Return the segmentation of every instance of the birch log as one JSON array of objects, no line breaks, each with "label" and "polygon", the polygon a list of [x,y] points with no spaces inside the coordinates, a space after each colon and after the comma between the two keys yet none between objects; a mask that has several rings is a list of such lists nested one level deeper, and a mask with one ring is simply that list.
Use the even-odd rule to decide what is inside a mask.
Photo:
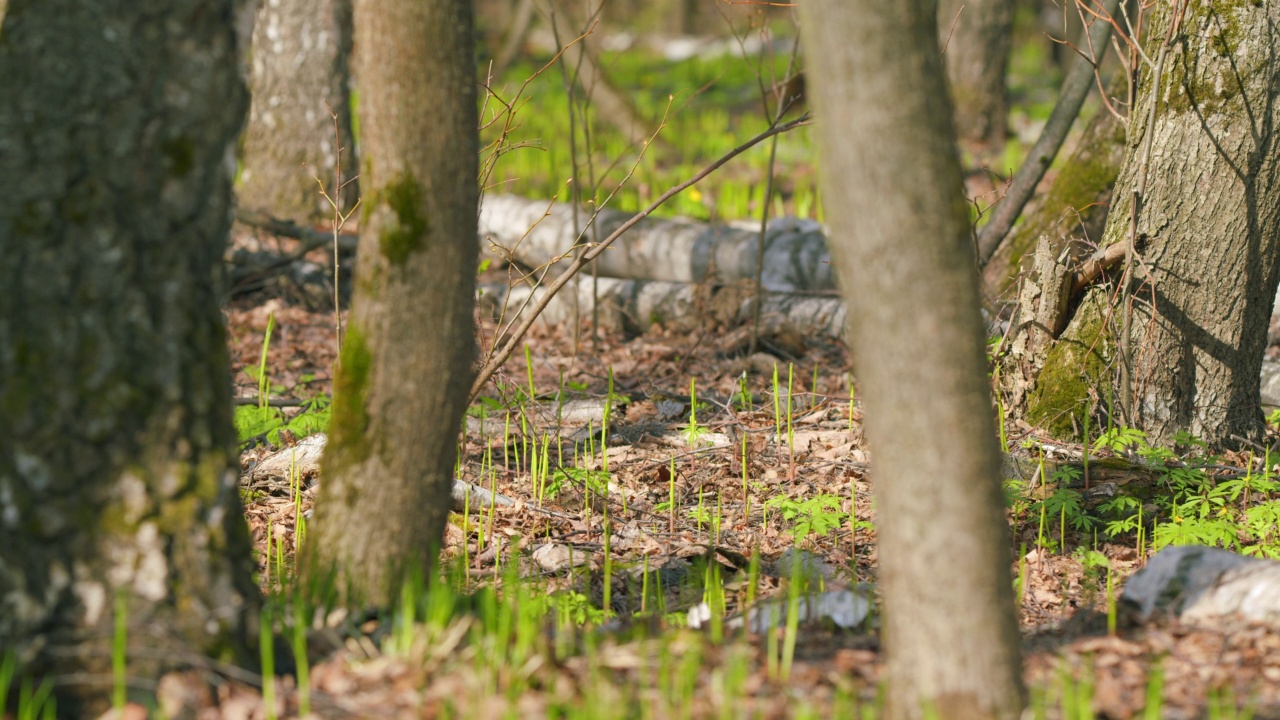
[{"label": "birch log", "polygon": [[[600,276],[680,282],[700,282],[712,274],[723,283],[754,278],[759,233],[757,224],[749,226],[708,224],[684,219],[645,219],[619,239],[596,261]],[[480,234],[485,253],[501,262],[512,260],[535,268],[567,257],[576,243],[571,206],[509,195],[486,195],[480,215]],[[835,290],[824,233],[818,222],[783,217],[770,223],[766,233],[763,284],[766,290],[790,292],[797,291]],[[603,238],[632,216],[627,213],[606,209],[597,215],[598,236]],[[585,223],[591,211],[579,210],[580,221]],[[588,230],[584,236],[587,241],[594,235]]]},{"label": "birch log", "polygon": [[[749,321],[751,314],[751,295],[739,286],[709,288],[691,283],[621,279],[602,277],[598,279],[599,325],[608,330],[631,334],[644,332],[655,324],[685,330],[712,325],[733,325]],[[845,314],[844,305],[838,297],[789,293],[769,293],[764,299],[762,307],[762,327],[767,332],[792,331],[807,335],[819,334],[835,337],[843,336]],[[522,286],[511,288],[498,284],[483,285],[479,303],[481,312],[504,323],[518,321],[521,311],[535,305],[545,291]],[[571,286],[554,298],[538,320],[548,324],[571,323],[591,316],[592,284],[589,278],[583,278],[574,291]]]}]

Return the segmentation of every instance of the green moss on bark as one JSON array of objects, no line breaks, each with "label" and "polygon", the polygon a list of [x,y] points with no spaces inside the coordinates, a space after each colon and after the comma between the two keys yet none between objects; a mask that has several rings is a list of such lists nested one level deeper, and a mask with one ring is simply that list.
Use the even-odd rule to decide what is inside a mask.
[{"label": "green moss on bark", "polygon": [[[1109,152],[1095,152],[1085,160],[1077,155],[1076,162],[1065,163],[1058,175],[1046,200],[1047,206],[1060,214],[1068,208],[1074,208],[1079,211],[1096,202],[1101,195],[1114,186],[1120,170],[1119,164],[1111,162]],[[1125,129],[1122,123],[1115,123],[1109,137],[1104,136],[1109,144],[1122,144],[1125,139]],[[1026,249],[1034,250],[1034,241]]]},{"label": "green moss on bark", "polygon": [[1089,403],[1089,389],[1104,388],[1110,383],[1109,369],[1112,352],[1112,340],[1106,333],[1104,321],[1105,305],[1095,297],[1078,311],[1072,325],[1048,352],[1044,366],[1037,379],[1036,386],[1028,400],[1027,417],[1029,422],[1045,429],[1055,438],[1063,439],[1072,437],[1077,427],[1082,427]]},{"label": "green moss on bark", "polygon": [[335,375],[333,408],[330,422],[329,445],[326,455],[326,463],[335,459],[342,464],[362,462],[369,454],[367,431],[369,424],[369,415],[367,407],[368,387],[372,365],[372,357],[366,341],[358,324],[353,322],[348,327],[342,349],[341,360]]},{"label": "green moss on bark", "polygon": [[[1017,280],[1023,259],[1034,251],[1040,235],[1049,231],[1061,221],[1064,213],[1072,209],[1082,214],[1108,192],[1114,186],[1119,174],[1119,163],[1113,161],[1110,153],[1098,151],[1078,155],[1063,165],[1043,203],[1043,209],[1037,211],[1029,221],[1020,224],[1009,241],[1008,272],[1002,280],[1001,289],[1006,289]],[[1122,124],[1116,123],[1111,137],[1106,138],[1107,142],[1124,143],[1125,130]]]},{"label": "green moss on bark", "polygon": [[415,252],[424,248],[429,225],[425,210],[425,192],[422,186],[412,175],[404,173],[377,191],[375,204],[384,204],[392,211],[390,217],[385,218],[385,225],[379,229],[379,245],[382,253],[392,265],[401,265]]},{"label": "green moss on bark", "polygon": [[191,140],[184,136],[178,136],[164,141],[161,148],[166,162],[166,169],[171,177],[175,179],[185,178],[195,168],[195,149]]}]

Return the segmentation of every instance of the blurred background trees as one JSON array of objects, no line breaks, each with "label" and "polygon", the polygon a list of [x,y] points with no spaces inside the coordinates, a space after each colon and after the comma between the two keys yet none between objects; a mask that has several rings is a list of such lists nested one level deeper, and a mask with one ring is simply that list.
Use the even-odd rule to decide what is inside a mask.
[{"label": "blurred background trees", "polygon": [[359,170],[352,130],[350,92],[350,61],[352,38],[351,0],[266,0],[257,13],[252,42],[250,86],[252,99],[244,137],[238,195],[240,208],[269,212],[277,217],[308,223],[332,217],[333,209],[320,193],[320,182],[342,209],[352,209],[359,195],[358,179],[335,188],[339,163],[345,164],[345,178],[354,178]]}]

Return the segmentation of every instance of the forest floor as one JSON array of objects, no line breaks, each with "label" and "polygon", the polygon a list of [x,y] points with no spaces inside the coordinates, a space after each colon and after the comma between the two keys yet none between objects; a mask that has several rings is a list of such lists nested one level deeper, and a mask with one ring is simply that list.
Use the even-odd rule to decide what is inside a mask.
[{"label": "forest floor", "polygon": [[[773,638],[724,629],[734,641],[708,642],[708,630],[682,629],[687,611],[710,597],[730,617],[753,599],[787,598],[787,558],[801,557],[824,590],[847,588],[873,597],[877,560],[862,412],[851,388],[847,355],[838,340],[820,337],[769,337],[749,356],[747,333],[739,327],[682,332],[654,328],[641,337],[591,337],[565,328],[534,327],[525,357],[514,358],[485,393],[487,422],[474,419],[462,445],[459,477],[518,501],[514,507],[478,508],[452,518],[445,546],[457,592],[510,583],[512,571],[560,601],[556,611],[586,621],[574,637],[592,652],[528,660],[520,668],[483,669],[463,636],[434,640],[425,660],[386,650],[388,619],[371,619],[350,631],[310,669],[314,712],[324,717],[545,716],[825,717],[874,706],[883,674],[875,613],[847,629],[828,622],[801,623],[790,671],[780,672]],[[1237,623],[1125,625],[1108,633],[1107,602],[1145,559],[1134,534],[1078,533],[1035,510],[1032,497],[1010,509],[1011,569],[1018,580],[1025,674],[1037,717],[1280,717],[1280,632]],[[276,322],[265,366],[278,395],[298,399],[327,395],[336,352],[333,311],[262,298],[234,303],[227,313],[237,396],[256,399],[259,385],[246,370],[258,367],[269,316]],[[299,503],[283,481],[248,495],[247,511],[264,587],[270,589],[273,567],[265,558],[294,553],[297,512],[309,509],[324,481],[308,477]],[[261,717],[262,701],[255,689],[233,683],[223,687],[222,717]],[[282,678],[275,703],[286,717],[298,712],[290,678]],[[683,701],[659,690],[672,667],[685,676]],[[273,450],[261,444],[243,450],[246,470]],[[613,390],[607,438],[598,433],[611,381]],[[1010,445],[1036,436],[1026,428],[1010,427]],[[602,612],[606,564],[611,570],[609,614]],[[638,586],[654,570],[662,590]],[[557,394],[576,408],[554,410]],[[612,534],[603,533],[606,505]]]}]

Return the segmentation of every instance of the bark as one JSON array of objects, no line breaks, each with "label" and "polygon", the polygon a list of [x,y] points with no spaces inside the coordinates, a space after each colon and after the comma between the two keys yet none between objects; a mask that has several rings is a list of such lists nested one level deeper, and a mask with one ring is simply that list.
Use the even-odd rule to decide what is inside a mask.
[{"label": "bark", "polygon": [[[815,0],[800,6],[817,116],[823,193],[834,235],[842,239],[831,248],[842,288],[853,288],[847,322],[854,370],[863,388],[869,446],[873,453],[888,689],[889,718],[1017,718],[1023,705],[1018,643],[991,397],[987,385],[977,276],[941,61],[936,50],[937,18],[928,0]],[[931,351],[920,352],[925,337]]]},{"label": "bark", "polygon": [[1006,135],[1008,109],[1005,76],[1012,43],[1013,0],[944,0],[938,4],[939,46],[945,48],[946,67],[958,135],[962,138],[997,145],[1003,144]]},{"label": "bark", "polygon": [[[1104,237],[1107,246],[1130,239],[1134,190],[1147,173],[1147,191],[1138,215],[1136,231],[1146,248],[1135,261],[1129,345],[1134,406],[1125,423],[1145,429],[1155,441],[1167,441],[1178,429],[1190,432],[1218,447],[1231,442],[1232,436],[1259,437],[1264,429],[1259,402],[1259,378],[1280,265],[1280,193],[1276,187],[1280,158],[1274,133],[1279,115],[1274,25],[1280,21],[1280,6],[1271,4],[1191,2],[1156,83],[1149,67],[1144,71],[1129,128],[1129,142],[1117,186],[1126,190],[1114,201]],[[1052,428],[1061,435],[1071,430],[1068,415],[1079,419],[1092,394],[1106,405],[1124,396],[1111,366],[1086,372],[1050,354],[1038,385],[1042,403],[1031,410],[1042,418],[1059,418]],[[1096,348],[1109,363],[1124,323],[1124,307],[1105,313],[1106,288],[1098,287],[1085,299],[1086,317],[1076,317],[1063,340]],[[1155,16],[1147,55],[1156,58],[1169,26],[1167,7]],[[1160,100],[1152,114],[1153,94]]]},{"label": "bark", "polygon": [[128,673],[152,679],[190,654],[243,659],[246,610],[257,605],[248,538],[238,495],[227,349],[222,314],[222,259],[230,224],[232,152],[247,104],[231,0],[15,0],[9,7],[0,52],[0,150],[0,255],[0,429],[0,642],[34,673],[81,679],[58,686],[58,709],[69,716],[95,717],[110,694],[110,644],[117,601],[127,607]]},{"label": "bark", "polygon": [[1071,269],[1061,252],[1061,243],[1054,242],[1046,235],[1042,235],[1037,245],[1032,266],[1020,291],[1011,324],[1010,343],[1002,358],[998,377],[1004,411],[1016,415],[1025,409],[1029,394],[1034,391],[1036,379],[1042,369],[1046,352],[1061,333],[1066,319],[1071,286]]},{"label": "bark", "polygon": [[333,573],[348,601],[384,605],[396,596],[405,573],[427,575],[446,523],[458,430],[472,376],[475,351],[473,316],[477,247],[478,147],[471,4],[454,0],[356,0],[356,72],[361,85],[360,113],[366,198],[361,221],[359,256],[352,310],[336,375],[330,441],[324,460],[325,484],[316,512],[312,572]]},{"label": "bark", "polygon": [[[265,0],[258,15],[253,38],[251,83],[252,101],[245,135],[239,205],[306,224],[333,216],[332,208],[319,193],[318,176],[330,195],[345,208],[353,208],[359,194],[357,182],[352,182],[340,191],[335,187],[337,166],[341,159],[344,177],[354,177],[357,165],[351,125],[349,93],[349,58],[351,51],[351,0]],[[331,111],[337,116],[337,137]]]}]

